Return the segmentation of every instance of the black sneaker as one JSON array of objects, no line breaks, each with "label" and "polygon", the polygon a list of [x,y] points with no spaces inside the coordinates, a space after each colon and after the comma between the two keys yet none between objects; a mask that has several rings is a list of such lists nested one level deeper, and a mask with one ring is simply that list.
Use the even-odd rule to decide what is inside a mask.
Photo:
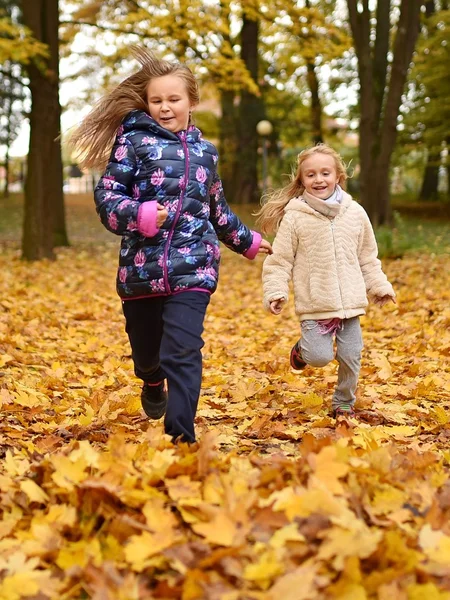
[{"label": "black sneaker", "polygon": [[153,385],[144,383],[141,394],[141,402],[143,410],[148,417],[156,420],[161,418],[166,413],[167,401],[168,397],[167,392],[164,388],[164,380],[158,384]]},{"label": "black sneaker", "polygon": [[301,352],[298,346],[298,343],[296,343],[291,350],[290,355],[290,364],[291,368],[295,371],[299,371],[303,369],[307,366],[307,363],[303,360],[301,356]]}]

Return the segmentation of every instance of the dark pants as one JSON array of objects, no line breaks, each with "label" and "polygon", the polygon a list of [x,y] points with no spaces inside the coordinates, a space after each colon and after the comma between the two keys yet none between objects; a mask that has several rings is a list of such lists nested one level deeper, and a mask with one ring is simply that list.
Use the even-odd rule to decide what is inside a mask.
[{"label": "dark pants", "polygon": [[202,360],[201,349],[204,344],[202,337],[204,316],[210,300],[210,294],[201,292],[183,292],[176,295],[164,297],[154,297],[124,301],[122,305],[126,321],[126,331],[129,337],[136,376],[148,383],[157,383],[167,378],[168,388],[168,404],[164,423],[166,432],[174,439],[181,437],[182,441],[195,442],[194,421],[201,387],[202,371]]}]

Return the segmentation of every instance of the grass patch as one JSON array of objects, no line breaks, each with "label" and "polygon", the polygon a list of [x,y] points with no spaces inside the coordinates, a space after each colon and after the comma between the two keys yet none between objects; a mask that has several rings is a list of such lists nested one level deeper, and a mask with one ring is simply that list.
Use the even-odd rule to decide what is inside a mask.
[{"label": "grass patch", "polygon": [[375,232],[379,249],[379,256],[383,258],[399,258],[408,253],[415,252],[423,252],[437,254],[450,253],[450,221],[446,220],[429,219],[425,219],[407,215],[403,215],[398,211],[394,211],[393,217],[394,223],[393,228],[384,226],[378,227]]},{"label": "grass patch", "polygon": [[[398,203],[394,201],[394,227],[379,227],[376,231],[380,258],[398,258],[410,252],[421,252],[439,254],[450,253],[450,213],[448,204],[426,203]],[[118,240],[102,226],[95,212],[93,194],[67,194],[65,198],[67,227],[70,242],[75,244],[79,242],[105,242],[114,243]],[[23,194],[12,194],[8,199],[0,198],[0,241],[16,242],[19,246],[22,235],[23,207]],[[232,205],[232,208],[249,227],[256,228],[254,215],[259,209],[258,203],[249,205]]]}]

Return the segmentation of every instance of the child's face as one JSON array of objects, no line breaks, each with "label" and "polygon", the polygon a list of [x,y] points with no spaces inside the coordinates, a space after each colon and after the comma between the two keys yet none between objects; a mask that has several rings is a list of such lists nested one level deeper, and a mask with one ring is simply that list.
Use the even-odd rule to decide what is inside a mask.
[{"label": "child's face", "polygon": [[150,116],[154,118],[161,126],[173,132],[177,132],[187,128],[189,119],[189,113],[192,107],[189,98],[185,82],[178,76],[173,74],[154,78],[149,82],[147,89],[147,94]]},{"label": "child's face", "polygon": [[325,200],[333,194],[336,186],[339,182],[339,178],[337,175],[335,161],[333,157],[322,153],[317,153],[306,159],[301,166],[301,180],[307,192],[315,196]]}]

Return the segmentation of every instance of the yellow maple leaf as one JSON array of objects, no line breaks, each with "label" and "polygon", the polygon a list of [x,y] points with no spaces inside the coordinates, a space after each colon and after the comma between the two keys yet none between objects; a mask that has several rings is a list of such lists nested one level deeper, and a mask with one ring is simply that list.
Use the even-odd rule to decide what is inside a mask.
[{"label": "yellow maple leaf", "polygon": [[70,453],[69,457],[72,462],[76,462],[82,457],[85,461],[87,466],[95,467],[99,466],[100,453],[92,447],[88,440],[83,440],[78,443],[78,447]]},{"label": "yellow maple leaf", "polygon": [[[343,485],[339,482],[339,478],[346,476],[350,469],[349,465],[337,459],[338,454],[335,446],[326,446],[317,454],[310,453],[307,458],[309,463],[313,469],[315,477],[325,484],[328,489],[333,493],[338,494],[343,494],[344,490]],[[313,480],[311,485],[314,485]]]},{"label": "yellow maple leaf", "polygon": [[407,587],[408,600],[450,600],[450,592],[446,591],[440,591],[434,583],[429,582],[424,584],[412,584]]},{"label": "yellow maple leaf", "polygon": [[340,570],[344,568],[345,561],[346,557],[357,556],[360,558],[367,558],[376,550],[383,536],[382,530],[370,529],[355,518],[354,519],[354,528],[350,530],[343,529],[337,526],[327,531],[324,541],[320,547],[317,557],[320,559],[328,560],[333,559],[332,563],[335,569]]},{"label": "yellow maple leaf", "polygon": [[177,521],[175,515],[165,506],[163,501],[158,498],[153,501],[147,501],[142,510],[149,528],[154,532],[162,531],[172,529],[177,525]]},{"label": "yellow maple leaf", "polygon": [[35,574],[31,573],[23,572],[5,576],[0,583],[0,600],[21,600],[22,598],[36,595],[40,590],[40,586],[39,581]]},{"label": "yellow maple leaf", "polygon": [[307,490],[301,487],[295,488],[290,487],[284,489],[279,492],[274,492],[262,505],[273,503],[273,511],[284,511],[288,519],[292,520],[297,517],[302,518],[307,517],[316,512],[321,514],[332,515],[337,515],[341,514],[343,507],[342,502],[331,493],[326,487],[320,488],[314,488]]},{"label": "yellow maple leaf", "polygon": [[251,581],[256,581],[264,590],[268,587],[273,579],[278,576],[283,574],[285,570],[285,566],[272,548],[263,553],[255,563],[247,565],[244,571],[244,579]]},{"label": "yellow maple leaf", "polygon": [[6,450],[5,457],[3,463],[8,474],[13,477],[17,475],[22,476],[26,472],[27,472],[30,466],[30,462],[26,458],[18,456],[14,456],[10,450]]},{"label": "yellow maple leaf", "polygon": [[177,538],[172,530],[165,530],[154,534],[144,531],[143,534],[131,536],[125,548],[124,552],[126,561],[130,564],[133,570],[140,572],[146,568],[148,560],[152,557],[159,554],[164,550],[177,542]]},{"label": "yellow maple leaf", "polygon": [[96,538],[92,539],[84,539],[74,542],[66,542],[66,546],[61,549],[55,562],[63,570],[67,570],[73,567],[79,567],[83,568],[90,562],[97,566],[101,565],[102,559],[102,554],[99,540]]},{"label": "yellow maple leaf", "polygon": [[208,522],[199,522],[192,525],[193,530],[198,534],[206,538],[207,542],[223,546],[228,547],[233,545],[237,530],[237,525],[223,510],[217,509],[212,520]]},{"label": "yellow maple leaf", "polygon": [[445,410],[445,409],[438,405],[437,405],[433,408],[433,412],[437,420],[441,425],[445,425],[450,422],[450,417],[449,412]]},{"label": "yellow maple leaf", "polygon": [[269,543],[272,547],[277,548],[282,548],[288,542],[292,541],[305,542],[305,538],[299,530],[297,523],[290,523],[290,524],[276,531],[271,538]]},{"label": "yellow maple leaf", "polygon": [[381,354],[375,354],[373,357],[373,362],[378,368],[377,377],[382,380],[385,381],[389,380],[392,376],[392,369],[388,359],[385,355]]},{"label": "yellow maple leaf", "polygon": [[33,481],[31,479],[27,479],[24,481],[20,482],[20,488],[29,498],[30,502],[34,502],[42,504],[46,503],[49,499],[48,495]]},{"label": "yellow maple leaf", "polygon": [[389,485],[384,485],[375,491],[371,504],[372,512],[376,515],[387,514],[399,510],[408,499],[408,494],[402,490]]},{"label": "yellow maple leaf", "polygon": [[74,485],[79,483],[87,477],[86,468],[88,464],[83,456],[79,457],[77,460],[73,461],[68,457],[61,455],[56,455],[51,457],[51,461],[56,470],[52,475],[52,480],[59,486],[71,490],[73,489]]},{"label": "yellow maple leaf", "polygon": [[268,591],[267,596],[267,600],[309,600],[317,596],[317,590],[314,581],[317,574],[318,567],[311,564],[303,564],[303,565],[288,573],[278,578],[274,585]]},{"label": "yellow maple leaf", "polygon": [[450,537],[438,530],[433,530],[429,524],[425,524],[422,528],[419,534],[419,543],[428,558],[438,563],[446,566],[450,565]]},{"label": "yellow maple leaf", "polygon": [[5,365],[14,360],[15,360],[14,357],[8,354],[3,354],[1,355],[0,356],[0,368],[4,367]]},{"label": "yellow maple leaf", "polygon": [[87,405],[85,409],[85,414],[83,415],[84,414],[79,415],[78,419],[80,424],[81,425],[85,427],[90,425],[93,421],[95,416],[95,412],[91,405]]}]

